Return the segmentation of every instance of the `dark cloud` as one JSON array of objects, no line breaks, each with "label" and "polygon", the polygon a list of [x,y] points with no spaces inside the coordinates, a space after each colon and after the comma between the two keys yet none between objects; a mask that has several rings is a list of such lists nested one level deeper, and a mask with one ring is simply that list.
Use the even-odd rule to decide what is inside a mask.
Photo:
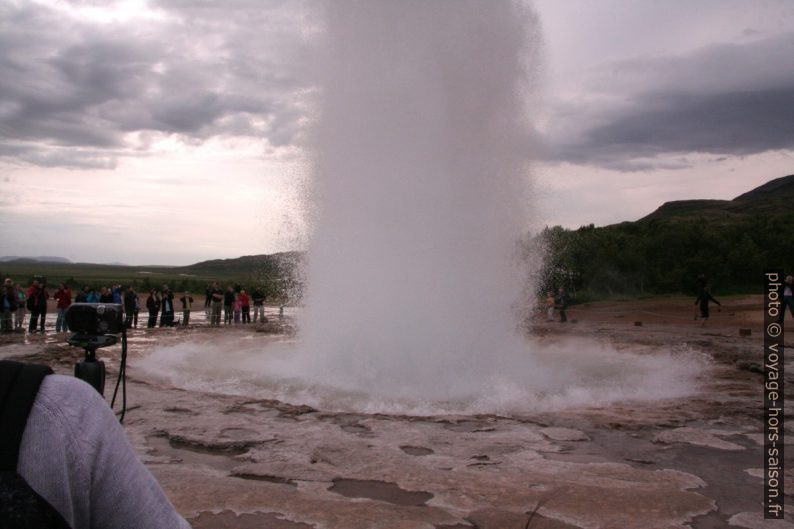
[{"label": "dark cloud", "polygon": [[653,164],[636,160],[674,153],[687,153],[692,152],[737,155],[747,155],[773,150],[794,148],[794,85],[790,88],[706,95],[696,95],[677,93],[650,93],[639,96],[632,107],[615,115],[609,123],[589,129],[580,143],[567,145],[557,153],[560,158],[579,163],[590,163],[628,169],[650,168]]},{"label": "dark cloud", "polygon": [[[267,140],[273,146],[288,146],[300,140],[303,117],[294,107],[307,82],[304,67],[296,67],[306,55],[305,36],[307,16],[302,2],[252,1],[226,2],[164,2],[145,18],[127,23],[107,21],[101,23],[32,3],[0,6],[0,156],[40,165],[78,167],[109,167],[132,146],[125,141],[126,133],[181,135],[189,143],[220,135],[253,136]],[[74,7],[98,6],[93,2],[73,1]]]},{"label": "dark cloud", "polygon": [[[781,149],[794,149],[794,53],[794,35],[788,35],[741,45],[733,44],[713,45],[685,56],[642,58],[610,64],[593,73],[590,86],[596,102],[585,105],[561,104],[556,117],[570,123],[565,133],[548,140],[547,155],[554,160],[626,170],[682,167],[688,163],[673,156],[689,153],[707,153],[719,155],[746,155]],[[621,100],[613,97],[620,93],[626,94]]]}]

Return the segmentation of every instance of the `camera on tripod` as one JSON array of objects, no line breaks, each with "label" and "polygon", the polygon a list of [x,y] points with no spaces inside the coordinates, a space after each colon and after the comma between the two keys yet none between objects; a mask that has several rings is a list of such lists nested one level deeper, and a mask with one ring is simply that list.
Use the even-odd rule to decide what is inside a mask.
[{"label": "camera on tripod", "polygon": [[85,352],[85,359],[75,364],[75,377],[83,380],[91,385],[102,395],[104,394],[105,380],[105,365],[103,361],[97,359],[96,354],[97,349],[114,345],[120,340],[117,334],[121,334],[122,353],[118,379],[111,404],[112,409],[120,382],[124,381],[124,387],[123,391],[124,401],[121,418],[123,420],[126,403],[126,390],[125,373],[127,344],[126,333],[126,328],[123,322],[123,309],[121,304],[103,303],[74,303],[66,310],[65,317],[68,328],[75,333],[66,340],[70,345],[83,348]]}]

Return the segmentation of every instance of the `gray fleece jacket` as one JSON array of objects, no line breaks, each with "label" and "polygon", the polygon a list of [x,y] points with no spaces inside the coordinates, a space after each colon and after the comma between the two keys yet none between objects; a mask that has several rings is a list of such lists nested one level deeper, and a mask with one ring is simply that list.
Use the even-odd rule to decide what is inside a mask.
[{"label": "gray fleece jacket", "polygon": [[154,478],[135,455],[115,415],[101,396],[88,384],[75,378],[51,374],[44,379],[29,416],[21,444],[17,471],[32,488],[52,505],[74,529],[189,529],[189,525],[175,510]]}]

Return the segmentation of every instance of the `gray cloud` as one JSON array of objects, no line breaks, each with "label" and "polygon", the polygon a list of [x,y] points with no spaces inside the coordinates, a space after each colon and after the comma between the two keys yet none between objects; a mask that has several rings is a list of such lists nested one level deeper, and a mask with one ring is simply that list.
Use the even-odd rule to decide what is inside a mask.
[{"label": "gray cloud", "polygon": [[[309,15],[302,2],[252,1],[218,2],[163,2],[153,20],[101,23],[69,16],[33,3],[0,6],[0,156],[38,165],[76,167],[114,167],[116,158],[133,148],[125,140],[125,133],[177,134],[194,143],[218,135],[251,136],[266,139],[272,147],[287,146],[299,141],[304,116],[294,108],[308,81],[302,61],[306,58],[305,32]],[[74,6],[94,5],[79,0]]]},{"label": "gray cloud", "polygon": [[[319,27],[315,3],[289,0],[233,0],[226,2],[186,0],[164,0],[155,5],[152,19],[100,23],[62,13],[34,3],[0,4],[0,157],[37,165],[82,168],[112,168],[121,156],[142,156],[159,135],[178,135],[191,144],[216,136],[244,136],[264,139],[269,150],[302,143],[305,133],[308,103],[316,54],[309,43]],[[545,158],[627,170],[687,166],[679,155],[691,152],[739,155],[793,147],[791,111],[794,79],[794,33],[765,39],[755,29],[745,32],[741,43],[710,45],[683,55],[642,56],[600,65],[587,73],[576,98],[554,102],[552,112],[553,130],[545,131]],[[105,1],[71,0],[74,7],[106,7]],[[134,142],[129,141],[128,133],[136,133]]]},{"label": "gray cloud", "polygon": [[553,160],[595,165],[620,170],[631,170],[685,166],[685,162],[676,161],[670,156],[688,153],[710,153],[720,155],[747,155],[773,150],[794,148],[794,56],[794,33],[741,45],[735,44],[713,45],[682,56],[632,59],[608,64],[591,73],[587,87],[590,100],[585,104],[560,101],[555,118],[568,123],[556,137],[547,138],[547,156]]},{"label": "gray cloud", "polygon": [[25,163],[45,167],[59,167],[71,169],[113,169],[118,165],[116,156],[106,151],[93,149],[51,146],[12,144],[0,142],[0,158],[10,159],[16,163]]}]

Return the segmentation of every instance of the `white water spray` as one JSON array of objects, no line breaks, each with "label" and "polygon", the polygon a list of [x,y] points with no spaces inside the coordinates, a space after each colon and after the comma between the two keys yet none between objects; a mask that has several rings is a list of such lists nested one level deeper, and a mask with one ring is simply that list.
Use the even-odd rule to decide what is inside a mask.
[{"label": "white water spray", "polygon": [[515,334],[516,318],[510,311],[523,285],[516,263],[516,247],[527,220],[525,207],[527,175],[524,94],[527,60],[533,54],[528,32],[536,31],[533,21],[516,3],[449,0],[394,2],[329,2],[326,32],[327,57],[315,156],[313,203],[318,212],[309,253],[307,310],[300,326],[306,349],[312,356],[312,365],[303,367],[344,388],[394,395],[460,398],[475,377],[479,385],[510,368],[518,356],[528,363],[525,347]]},{"label": "white water spray", "polygon": [[323,409],[426,414],[451,412],[508,413],[573,406],[605,405],[625,399],[646,400],[687,395],[701,363],[688,355],[620,353],[610,347],[585,341],[560,341],[540,347],[518,334],[514,306],[530,303],[520,299],[527,271],[517,265],[516,246],[528,224],[526,96],[538,26],[531,12],[518,3],[454,0],[346,1],[327,2],[320,114],[316,124],[311,197],[314,219],[307,274],[308,289],[299,342],[256,347],[251,340],[227,346],[229,337],[217,344],[184,344],[156,350],[149,363],[178,386],[307,403]]}]

